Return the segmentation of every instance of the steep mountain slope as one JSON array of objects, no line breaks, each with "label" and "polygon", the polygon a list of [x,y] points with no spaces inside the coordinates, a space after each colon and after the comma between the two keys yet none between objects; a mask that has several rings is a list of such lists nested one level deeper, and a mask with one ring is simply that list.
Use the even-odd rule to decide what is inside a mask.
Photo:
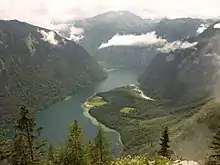
[{"label": "steep mountain slope", "polygon": [[189,18],[173,19],[164,19],[160,21],[159,20],[155,21],[155,20],[144,19],[129,12],[125,11],[119,11],[117,12],[109,12],[97,15],[97,16],[83,20],[70,22],[74,24],[74,26],[84,29],[83,38],[79,43],[85,47],[91,55],[93,55],[98,61],[102,61],[108,64],[116,66],[124,66],[128,67],[141,66],[145,66],[150,63],[151,59],[157,54],[157,49],[147,45],[143,46],[113,46],[106,48],[98,49],[101,44],[107,42],[114,36],[117,34],[124,35],[129,34],[138,35],[145,34],[149,32],[156,31],[157,35],[165,38],[169,41],[181,40],[183,38],[196,36],[198,27],[205,21],[203,20]]},{"label": "steep mountain slope", "polygon": [[205,31],[200,35],[189,40],[198,43],[194,47],[182,50],[177,50],[172,52],[166,53],[160,53],[154,58],[149,66],[140,78],[140,84],[142,89],[149,95],[158,98],[165,98],[177,101],[183,102],[189,102],[209,96],[214,94],[215,89],[217,89],[219,81],[219,49],[218,47],[220,39],[220,29],[213,27],[216,25],[212,25]]},{"label": "steep mountain slope", "polygon": [[30,108],[41,109],[48,106],[65,97],[65,96],[73,94],[77,89],[82,88],[94,82],[104,79],[106,75],[98,63],[89,55],[85,49],[74,42],[61,37],[52,31],[17,21],[0,21],[0,112],[2,120],[10,118],[12,114],[16,112],[17,106],[23,103],[28,105]]},{"label": "steep mountain slope", "polygon": [[197,35],[197,30],[200,25],[205,22],[207,21],[205,20],[190,18],[185,18],[171,19],[167,19],[167,18],[162,20],[155,26],[155,30],[158,36],[161,36],[165,38],[170,42],[183,39],[184,38],[195,36]]}]

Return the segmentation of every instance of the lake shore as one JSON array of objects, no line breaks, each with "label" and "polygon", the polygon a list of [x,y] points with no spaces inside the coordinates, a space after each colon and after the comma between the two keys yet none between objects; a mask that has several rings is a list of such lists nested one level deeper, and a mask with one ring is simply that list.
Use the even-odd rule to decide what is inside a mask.
[{"label": "lake shore", "polygon": [[[84,110],[83,115],[89,119],[91,120],[92,124],[97,125],[95,126],[99,126],[100,123],[105,132],[113,132],[117,134],[118,136],[118,140],[120,144],[119,143],[120,149],[121,147],[120,154],[123,150],[123,147],[124,145],[121,139],[121,137],[120,133],[115,130],[110,128],[99,122],[98,121],[96,118],[90,115],[89,111],[91,107],[85,102],[82,106],[82,107]],[[87,99],[87,100],[95,95],[95,94],[93,95]],[[118,147],[118,144],[117,145]]]},{"label": "lake shore", "polygon": [[[97,118],[97,120],[93,117],[92,110],[89,111],[87,108],[83,108],[82,105],[85,101],[93,95],[99,93],[107,91],[123,86],[130,84],[137,84],[137,78],[141,70],[131,69],[118,69],[114,71],[108,72],[108,78],[103,81],[98,83],[93,86],[88,86],[80,90],[73,94],[71,99],[64,101],[65,97],[72,95],[69,93],[65,93],[60,97],[62,101],[60,101],[45,109],[44,109],[36,114],[36,121],[38,126],[43,126],[43,130],[40,137],[44,140],[47,140],[59,147],[62,141],[66,139],[69,131],[69,127],[71,123],[75,120],[79,121],[85,134],[85,138],[89,140],[89,139],[93,139],[97,131],[99,122],[103,123],[103,124],[108,127],[104,127],[107,136],[106,136],[109,140],[115,156],[117,157],[122,149],[123,146],[123,153],[126,145],[122,145],[124,142],[123,136],[120,136],[119,131],[111,127]],[[118,131],[119,133],[115,132]]]}]

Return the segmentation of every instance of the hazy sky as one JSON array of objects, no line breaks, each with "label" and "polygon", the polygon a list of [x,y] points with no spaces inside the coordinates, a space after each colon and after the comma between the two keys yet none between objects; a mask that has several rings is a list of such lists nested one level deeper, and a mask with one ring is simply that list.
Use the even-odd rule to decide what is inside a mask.
[{"label": "hazy sky", "polygon": [[48,26],[51,21],[61,21],[61,22],[69,20],[80,19],[91,16],[111,10],[127,10],[132,12],[144,18],[154,18],[169,17],[173,18],[182,17],[203,17],[203,18],[220,16],[220,12],[219,8],[220,4],[220,0],[0,0],[0,19],[16,19],[38,25],[43,26]]}]

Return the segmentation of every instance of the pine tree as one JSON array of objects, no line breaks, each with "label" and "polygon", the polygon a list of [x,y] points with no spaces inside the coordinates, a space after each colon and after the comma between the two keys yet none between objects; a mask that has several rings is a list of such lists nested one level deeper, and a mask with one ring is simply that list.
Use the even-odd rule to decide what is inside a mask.
[{"label": "pine tree", "polygon": [[5,138],[5,136],[7,132],[4,128],[3,130],[0,130],[0,162],[6,161],[7,162],[12,153],[11,152],[10,148],[11,140]]},{"label": "pine tree", "polygon": [[36,128],[36,124],[34,115],[30,113],[32,112],[25,106],[21,106],[20,109],[20,116],[15,125],[15,132],[14,137],[12,141],[13,154],[12,159],[12,164],[16,164],[16,162],[19,164],[32,164],[40,162],[45,153],[43,147],[45,146],[45,142],[39,142],[38,138],[42,129],[43,128]]},{"label": "pine tree", "polygon": [[50,161],[54,161],[54,148],[52,144],[50,142],[48,149],[48,160]]},{"label": "pine tree", "polygon": [[208,160],[207,164],[212,165],[219,165],[220,163],[220,129],[217,129],[214,134],[213,139],[213,140],[210,147],[211,153],[208,159]]},{"label": "pine tree", "polygon": [[102,127],[99,123],[99,129],[96,136],[94,142],[95,140],[95,150],[97,162],[97,164],[107,164],[112,158],[113,157],[110,151],[110,147],[108,142],[104,134],[104,132]]},{"label": "pine tree", "polygon": [[86,148],[85,143],[83,136],[82,130],[79,126],[77,121],[75,121],[72,125],[70,129],[68,140],[66,146],[62,149],[61,149],[59,157],[60,157],[60,163],[64,165],[87,165],[89,164],[88,155],[86,152]]},{"label": "pine tree", "polygon": [[87,151],[88,157],[90,161],[90,164],[92,165],[97,164],[97,156],[95,146],[95,144],[93,140],[89,141],[87,143]]},{"label": "pine tree", "polygon": [[160,144],[161,147],[159,153],[160,155],[165,157],[170,158],[171,154],[171,150],[169,150],[170,146],[169,145],[170,139],[169,141],[169,136],[168,127],[165,127],[165,129],[160,139],[161,143]]}]

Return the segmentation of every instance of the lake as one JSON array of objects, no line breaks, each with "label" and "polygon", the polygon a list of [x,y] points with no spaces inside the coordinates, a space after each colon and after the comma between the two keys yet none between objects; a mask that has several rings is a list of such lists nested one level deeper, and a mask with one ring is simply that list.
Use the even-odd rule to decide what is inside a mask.
[{"label": "lake", "polygon": [[[86,117],[84,114],[85,110],[82,108],[82,104],[86,101],[86,99],[97,93],[104,92],[112,89],[130,84],[138,84],[137,79],[141,72],[140,70],[132,69],[119,69],[108,72],[108,78],[103,81],[82,90],[76,94],[70,99],[59,102],[44,110],[37,112],[36,118],[37,118],[37,126],[43,126],[43,130],[41,136],[42,139],[49,141],[56,146],[58,146],[67,138],[69,127],[73,122],[75,120],[77,120],[82,128],[86,139],[90,139],[94,137],[97,131],[97,125],[92,122],[90,118]],[[115,150],[115,155],[119,155],[122,146],[120,143],[120,136],[117,132],[111,131],[106,131],[106,135],[112,146]]]}]

